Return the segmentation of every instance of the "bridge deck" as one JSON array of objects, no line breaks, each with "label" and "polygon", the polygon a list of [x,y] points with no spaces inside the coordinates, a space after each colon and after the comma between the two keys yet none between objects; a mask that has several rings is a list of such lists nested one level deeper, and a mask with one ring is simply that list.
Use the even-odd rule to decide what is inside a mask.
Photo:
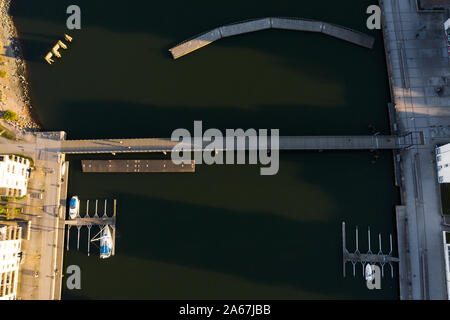
[{"label": "bridge deck", "polygon": [[[392,136],[373,135],[369,136],[283,136],[279,137],[279,150],[365,150],[388,149],[398,149],[406,147],[412,144],[411,140],[403,136]],[[104,139],[82,140],[65,140],[61,142],[61,147],[60,152],[70,154],[105,153],[151,152],[171,152],[178,142],[169,140],[171,138],[149,138],[145,139]],[[196,147],[192,144],[185,144],[185,147],[192,147],[191,151],[213,150],[208,148],[209,142],[204,142],[202,148]],[[243,147],[234,142],[234,150],[252,150],[247,142]],[[226,145],[224,140],[223,147],[215,150],[223,151],[227,150]],[[270,137],[268,145],[270,149]]]}]

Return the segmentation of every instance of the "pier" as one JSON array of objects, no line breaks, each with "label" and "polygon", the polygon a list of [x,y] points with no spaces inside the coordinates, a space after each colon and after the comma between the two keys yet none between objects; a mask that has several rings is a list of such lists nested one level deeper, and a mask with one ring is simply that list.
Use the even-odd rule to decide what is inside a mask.
[{"label": "pier", "polygon": [[[378,135],[356,136],[279,136],[279,150],[385,150],[402,149],[417,145],[423,144],[423,137],[420,132],[416,133],[414,132],[401,135]],[[173,141],[169,138],[149,138],[145,139],[104,139],[82,140],[67,140],[61,141],[61,145],[58,152],[69,154],[108,153],[155,152],[171,152],[176,146],[180,147],[179,142]],[[192,143],[185,143],[184,147],[188,148],[192,151],[226,151],[227,147],[224,140],[224,147],[216,149],[208,148],[209,142],[203,142],[203,147],[198,147]],[[235,142],[232,150],[251,150],[247,141],[243,146]],[[267,145],[270,150],[270,138]]]},{"label": "pier", "polygon": [[176,59],[207,45],[222,38],[229,37],[252,32],[270,29],[276,29],[322,33],[363,47],[371,49],[375,40],[372,36],[341,26],[319,21],[297,18],[268,17],[264,18],[248,20],[219,27],[199,35],[183,42],[169,50],[175,60]]},{"label": "pier", "polygon": [[185,164],[176,165],[170,160],[82,160],[82,172],[113,173],[136,173],[165,172],[163,173],[172,172],[182,172],[191,173],[195,172],[195,162],[193,159],[190,164],[185,165]]},{"label": "pier", "polygon": [[366,263],[375,264],[379,264],[381,268],[382,276],[384,278],[384,267],[386,263],[390,266],[391,276],[393,279],[393,267],[392,263],[399,262],[398,258],[392,256],[393,249],[392,240],[392,236],[390,233],[390,249],[388,253],[384,254],[382,250],[382,241],[381,234],[378,235],[378,245],[379,249],[377,253],[372,253],[371,248],[371,239],[370,226],[368,229],[368,249],[367,253],[361,253],[359,250],[359,240],[358,227],[356,227],[355,232],[356,248],[354,252],[352,253],[347,249],[346,244],[346,233],[345,222],[342,222],[342,232],[343,264],[343,276],[346,277],[346,263],[348,262],[352,263],[353,269],[353,276],[356,276],[356,264],[361,262],[363,277]]},{"label": "pier", "polygon": [[67,232],[66,249],[68,252],[70,245],[70,229],[74,226],[77,230],[77,251],[80,247],[80,231],[82,227],[87,227],[88,229],[87,249],[88,255],[90,255],[91,233],[91,227],[97,226],[100,232],[104,226],[110,226],[112,229],[112,242],[113,240],[112,255],[116,254],[115,253],[116,231],[116,206],[117,202],[115,198],[113,201],[113,212],[112,216],[108,216],[107,211],[107,201],[105,198],[104,203],[104,210],[102,215],[99,215],[98,208],[98,200],[95,200],[95,210],[92,216],[89,213],[89,200],[86,201],[86,213],[82,218],[79,213],[76,218],[72,220],[65,220],[65,224],[67,227]]}]

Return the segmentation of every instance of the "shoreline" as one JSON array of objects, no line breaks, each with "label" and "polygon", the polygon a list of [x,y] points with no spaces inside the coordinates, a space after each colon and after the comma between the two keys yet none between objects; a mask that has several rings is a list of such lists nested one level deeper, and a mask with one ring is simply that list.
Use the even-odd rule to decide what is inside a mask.
[{"label": "shoreline", "polygon": [[0,78],[0,88],[1,92],[0,105],[0,112],[2,113],[8,109],[18,114],[18,119],[13,121],[0,120],[2,125],[19,137],[23,136],[26,132],[35,131],[40,128],[39,124],[33,119],[31,111],[32,107],[29,95],[29,85],[26,79],[26,65],[19,42],[18,41],[19,37],[12,18],[9,13],[10,4],[12,0],[3,0],[0,4],[0,21],[1,25],[0,36],[0,40],[2,47],[2,51],[0,54],[0,70],[4,70],[8,73],[4,78]]}]

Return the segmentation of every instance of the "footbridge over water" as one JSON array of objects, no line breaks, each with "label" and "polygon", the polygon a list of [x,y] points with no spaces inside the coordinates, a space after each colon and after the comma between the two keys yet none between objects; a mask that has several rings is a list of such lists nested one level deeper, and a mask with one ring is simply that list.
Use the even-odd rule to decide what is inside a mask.
[{"label": "footbridge over water", "polygon": [[[421,134],[410,133],[398,136],[390,135],[342,136],[279,136],[279,150],[384,150],[401,149],[409,147],[413,145],[423,144],[423,137]],[[153,152],[172,152],[175,147],[180,147],[180,142],[173,141],[169,138],[144,138],[142,139],[103,139],[81,140],[65,140],[61,141],[59,152],[67,154],[110,153]],[[183,143],[183,147],[188,148],[192,151],[226,151],[231,149],[236,151],[243,150],[255,150],[256,148],[248,145],[252,138],[257,139],[256,135],[245,140],[245,144],[239,144],[235,138],[233,144],[227,145],[225,140],[222,147],[212,148],[210,146],[211,142],[203,142],[201,146],[191,143]],[[271,149],[270,137],[265,139],[268,143],[268,148]]]},{"label": "footbridge over water", "polygon": [[191,38],[170,49],[169,49],[174,59],[176,59],[222,38],[234,36],[247,33],[269,29],[276,29],[322,33],[363,47],[371,49],[375,40],[372,36],[341,26],[329,23],[307,19],[275,17],[266,17],[266,18],[247,20],[219,27]]}]

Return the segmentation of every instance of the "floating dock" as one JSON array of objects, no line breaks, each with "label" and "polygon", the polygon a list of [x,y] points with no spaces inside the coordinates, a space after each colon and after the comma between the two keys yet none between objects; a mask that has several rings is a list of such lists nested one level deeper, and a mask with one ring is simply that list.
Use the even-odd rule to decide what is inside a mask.
[{"label": "floating dock", "polygon": [[73,226],[77,229],[77,251],[80,247],[80,231],[82,227],[88,227],[88,244],[87,249],[88,255],[90,254],[91,234],[91,228],[95,226],[102,230],[104,226],[109,225],[112,229],[112,238],[113,244],[112,251],[112,255],[115,255],[116,239],[116,210],[117,202],[115,198],[113,201],[113,211],[112,216],[108,216],[107,211],[107,201],[105,198],[104,203],[104,209],[103,214],[100,215],[98,211],[98,200],[95,200],[95,208],[94,215],[91,216],[89,213],[89,200],[87,200],[86,205],[86,214],[82,217],[79,213],[75,219],[71,219],[65,220],[65,224],[67,227],[67,250],[69,250],[70,230]]},{"label": "floating dock", "polygon": [[302,31],[322,33],[357,45],[371,49],[375,40],[372,36],[341,26],[313,20],[294,18],[268,17],[266,18],[256,19],[234,23],[216,28],[185,41],[169,50],[175,60],[176,59],[222,38],[258,31],[270,29],[276,29]]},{"label": "floating dock", "polygon": [[371,239],[370,226],[368,229],[368,250],[366,254],[359,252],[359,242],[358,227],[355,228],[356,250],[352,253],[349,252],[346,246],[346,235],[345,222],[342,222],[342,235],[343,257],[343,276],[346,277],[346,263],[348,262],[352,263],[353,269],[353,276],[357,275],[356,274],[356,264],[361,262],[362,266],[362,273],[364,278],[364,273],[366,264],[379,264],[381,268],[382,276],[384,278],[384,265],[387,264],[390,266],[391,275],[392,279],[394,274],[392,263],[399,262],[399,258],[392,256],[393,249],[392,240],[392,236],[390,233],[390,250],[388,254],[384,254],[382,250],[382,243],[381,234],[378,235],[379,245],[379,249],[378,253],[372,253],[371,248]]},{"label": "floating dock", "polygon": [[85,172],[108,173],[126,173],[167,172],[188,172],[192,173],[195,172],[195,161],[192,159],[190,164],[184,164],[176,165],[170,160],[82,160],[82,171]]}]

